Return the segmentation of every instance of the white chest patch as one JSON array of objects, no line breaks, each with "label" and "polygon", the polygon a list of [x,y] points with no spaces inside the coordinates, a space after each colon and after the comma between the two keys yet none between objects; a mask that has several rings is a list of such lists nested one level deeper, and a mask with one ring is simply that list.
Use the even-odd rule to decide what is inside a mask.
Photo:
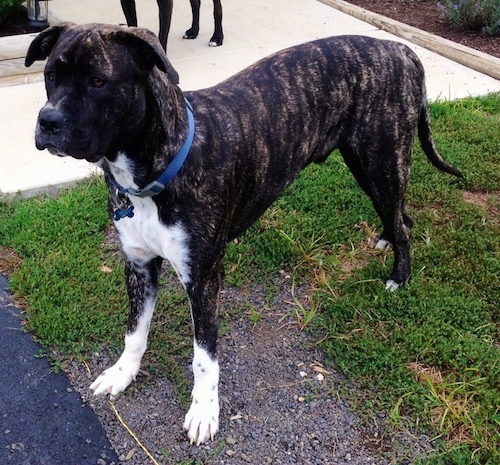
[{"label": "white chest patch", "polygon": [[[119,235],[123,250],[126,256],[133,261],[145,263],[159,256],[168,260],[176,272],[182,284],[186,286],[190,280],[188,237],[181,222],[168,226],[164,225],[160,220],[157,207],[152,198],[148,197],[142,198],[130,195],[129,199],[134,207],[134,214],[132,218],[127,217],[114,222]],[[127,188],[138,188],[132,178],[130,162],[124,154],[119,154],[116,161],[108,164],[115,179],[119,184]]]}]

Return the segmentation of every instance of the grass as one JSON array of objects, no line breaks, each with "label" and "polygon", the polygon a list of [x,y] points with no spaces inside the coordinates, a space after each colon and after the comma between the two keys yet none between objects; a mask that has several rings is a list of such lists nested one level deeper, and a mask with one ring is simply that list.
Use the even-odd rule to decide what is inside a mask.
[{"label": "grass", "polygon": [[[394,294],[384,290],[384,281],[391,268],[392,254],[372,250],[369,244],[381,226],[367,197],[360,191],[338,153],[334,153],[324,165],[309,167],[253,228],[236,243],[230,243],[226,260],[227,284],[248,286],[275,276],[282,268],[292,275],[295,288],[304,283],[310,291],[307,306],[293,297],[298,324],[310,329],[329,358],[361,388],[357,406],[367,417],[386,410],[397,427],[425,430],[435,438],[436,454],[421,461],[432,465],[457,464],[500,464],[500,285],[500,95],[494,94],[481,98],[435,103],[431,107],[436,142],[443,156],[462,170],[466,178],[461,181],[435,170],[416,146],[408,201],[415,223],[412,246],[413,278],[410,284]],[[60,359],[83,358],[101,345],[120,351],[127,314],[122,264],[104,238],[109,224],[105,207],[106,191],[102,181],[95,179],[55,197],[0,204],[0,257],[11,257],[13,249],[22,260],[11,275],[11,288],[27,302],[27,325],[48,351]],[[187,302],[180,288],[166,275],[153,326],[146,370],[162,370],[176,382],[181,400],[189,397],[183,366],[191,350],[190,321]],[[256,325],[259,321],[258,309],[250,308],[250,318]]]}]

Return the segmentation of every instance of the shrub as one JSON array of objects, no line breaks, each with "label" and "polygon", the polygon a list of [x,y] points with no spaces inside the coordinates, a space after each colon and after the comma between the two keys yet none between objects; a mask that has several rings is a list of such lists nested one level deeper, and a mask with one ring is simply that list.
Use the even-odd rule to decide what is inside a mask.
[{"label": "shrub", "polygon": [[24,0],[0,0],[0,24],[4,21],[10,12],[12,11],[16,8],[20,7],[23,1]]},{"label": "shrub", "polygon": [[466,30],[481,31],[488,34],[495,35],[500,35],[500,0],[445,0],[437,4],[438,8],[441,12],[443,19],[449,23],[455,30]]}]

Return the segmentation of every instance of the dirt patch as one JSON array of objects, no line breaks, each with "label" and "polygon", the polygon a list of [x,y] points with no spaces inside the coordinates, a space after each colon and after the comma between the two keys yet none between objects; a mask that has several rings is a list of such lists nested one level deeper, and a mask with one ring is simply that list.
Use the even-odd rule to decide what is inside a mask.
[{"label": "dirt patch", "polygon": [[13,272],[17,270],[21,262],[21,260],[14,250],[6,247],[0,246],[0,273],[8,275],[12,274]]},{"label": "dirt patch", "polygon": [[482,209],[486,211],[490,219],[493,223],[498,224],[500,220],[500,193],[493,191],[465,191],[463,194],[463,198],[465,202],[470,203],[476,205]]}]

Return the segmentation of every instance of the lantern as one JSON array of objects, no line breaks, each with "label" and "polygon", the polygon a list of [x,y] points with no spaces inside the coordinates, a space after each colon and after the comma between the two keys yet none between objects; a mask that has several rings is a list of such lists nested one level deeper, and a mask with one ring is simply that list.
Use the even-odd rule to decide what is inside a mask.
[{"label": "lantern", "polygon": [[48,0],[27,0],[27,8],[28,24],[31,26],[42,29],[49,26],[48,19]]}]

